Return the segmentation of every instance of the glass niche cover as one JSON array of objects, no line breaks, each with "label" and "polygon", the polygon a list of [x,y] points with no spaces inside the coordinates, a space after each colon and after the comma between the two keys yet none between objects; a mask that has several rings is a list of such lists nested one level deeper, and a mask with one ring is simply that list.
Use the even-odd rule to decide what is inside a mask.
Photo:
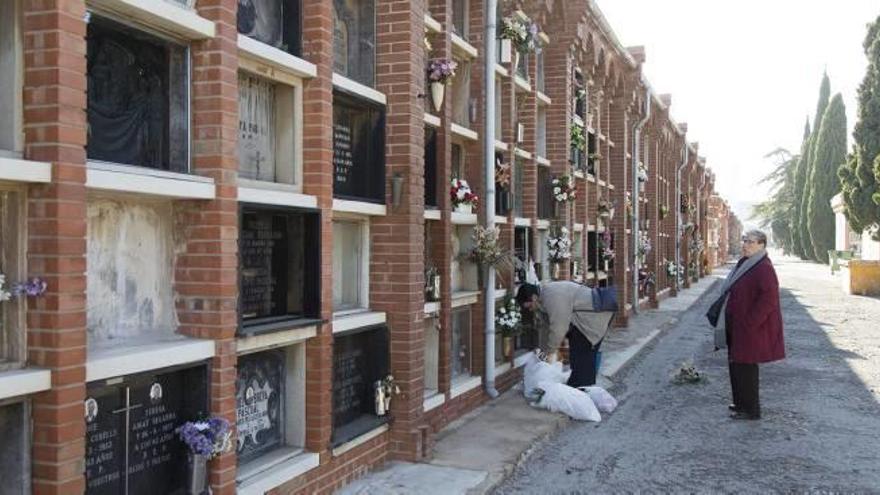
[{"label": "glass niche cover", "polygon": [[241,323],[239,327],[239,334],[252,334],[284,330],[292,327],[314,323],[319,315],[320,286],[319,281],[320,252],[319,243],[319,213],[308,210],[242,205],[241,210],[241,230],[239,240],[240,285],[239,304]]},{"label": "glass niche cover", "polygon": [[379,203],[385,203],[385,112],[383,107],[337,91],[334,95],[333,126],[334,197]]},{"label": "glass niche cover", "polygon": [[92,16],[87,28],[87,108],[88,130],[87,155],[89,159],[186,173],[188,167],[189,141],[189,56],[187,48],[141,30],[126,26],[97,16]]},{"label": "glass niche cover", "polygon": [[301,9],[299,0],[238,0],[237,19],[237,28],[239,33],[268,45],[296,56],[301,56]]}]

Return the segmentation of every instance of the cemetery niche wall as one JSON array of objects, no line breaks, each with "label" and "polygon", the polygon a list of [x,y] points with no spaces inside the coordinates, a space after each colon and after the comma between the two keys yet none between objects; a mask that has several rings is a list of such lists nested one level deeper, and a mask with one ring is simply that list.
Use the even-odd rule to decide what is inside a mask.
[{"label": "cemetery niche wall", "polygon": [[332,441],[333,446],[338,446],[374,429],[388,421],[388,416],[380,416],[376,415],[375,391],[377,382],[386,377],[389,372],[388,328],[384,325],[363,328],[340,334],[334,335],[333,352],[333,378],[332,401],[333,426]]},{"label": "cemetery niche wall", "polygon": [[315,211],[291,208],[261,206],[248,204],[240,206],[241,228],[239,239],[240,286],[239,311],[241,320],[239,334],[255,334],[289,329],[298,326],[313,324],[318,321],[320,300],[320,247],[319,232],[320,214]]},{"label": "cemetery niche wall", "polygon": [[237,28],[239,33],[296,56],[301,56],[301,8],[299,0],[238,0]]},{"label": "cemetery niche wall", "polygon": [[187,47],[135,28],[92,14],[87,29],[87,79],[88,159],[179,172],[188,172],[189,142],[189,52]]},{"label": "cemetery niche wall", "polygon": [[88,383],[84,405],[84,413],[86,424],[86,452],[85,463],[86,493],[90,495],[116,495],[122,493],[132,495],[150,495],[159,493],[174,495],[186,493],[187,449],[174,430],[186,421],[199,419],[207,416],[207,380],[206,365],[181,369],[177,368]]},{"label": "cemetery niche wall", "polygon": [[335,90],[333,109],[333,154],[334,176],[334,197],[379,203],[385,203],[385,109],[381,106]]}]

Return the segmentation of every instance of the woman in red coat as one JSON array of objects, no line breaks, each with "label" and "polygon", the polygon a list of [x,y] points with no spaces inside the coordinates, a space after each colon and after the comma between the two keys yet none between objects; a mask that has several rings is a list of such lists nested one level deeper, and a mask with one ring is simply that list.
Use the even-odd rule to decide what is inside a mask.
[{"label": "woman in red coat", "polygon": [[722,295],[716,303],[721,305],[728,352],[729,370],[733,399],[730,407],[733,419],[759,419],[761,415],[759,396],[759,377],[758,364],[784,359],[785,353],[778,281],[775,270],[766,252],[766,235],[760,231],[754,230],[746,233],[742,240],[743,257],[728,277],[722,290]]}]

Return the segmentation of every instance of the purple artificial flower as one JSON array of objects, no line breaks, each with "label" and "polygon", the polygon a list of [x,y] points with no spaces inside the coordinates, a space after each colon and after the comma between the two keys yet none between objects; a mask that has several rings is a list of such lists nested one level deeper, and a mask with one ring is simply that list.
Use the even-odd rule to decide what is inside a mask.
[{"label": "purple artificial flower", "polygon": [[44,294],[47,288],[47,283],[37,276],[25,282],[20,282],[13,285],[12,289],[12,293],[17,296],[20,296],[24,295],[34,297]]}]

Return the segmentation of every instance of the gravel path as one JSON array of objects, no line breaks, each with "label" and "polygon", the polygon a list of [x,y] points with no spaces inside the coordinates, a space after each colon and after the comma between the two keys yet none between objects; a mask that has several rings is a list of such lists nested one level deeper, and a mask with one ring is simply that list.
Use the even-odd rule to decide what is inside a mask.
[{"label": "gravel path", "polygon": [[[701,493],[834,492],[880,493],[880,300],[842,294],[839,280],[828,273],[827,267],[778,257],[775,263],[780,280],[788,360],[761,366],[762,421],[730,421],[726,407],[730,400],[726,353],[711,353],[711,336],[703,315],[714,296],[706,297],[614,381],[618,384],[612,392],[620,399],[619,409],[599,423],[573,423],[535,451],[495,493],[542,493],[697,492]],[[680,364],[690,359],[707,378],[705,384],[673,385],[670,379]]]}]

